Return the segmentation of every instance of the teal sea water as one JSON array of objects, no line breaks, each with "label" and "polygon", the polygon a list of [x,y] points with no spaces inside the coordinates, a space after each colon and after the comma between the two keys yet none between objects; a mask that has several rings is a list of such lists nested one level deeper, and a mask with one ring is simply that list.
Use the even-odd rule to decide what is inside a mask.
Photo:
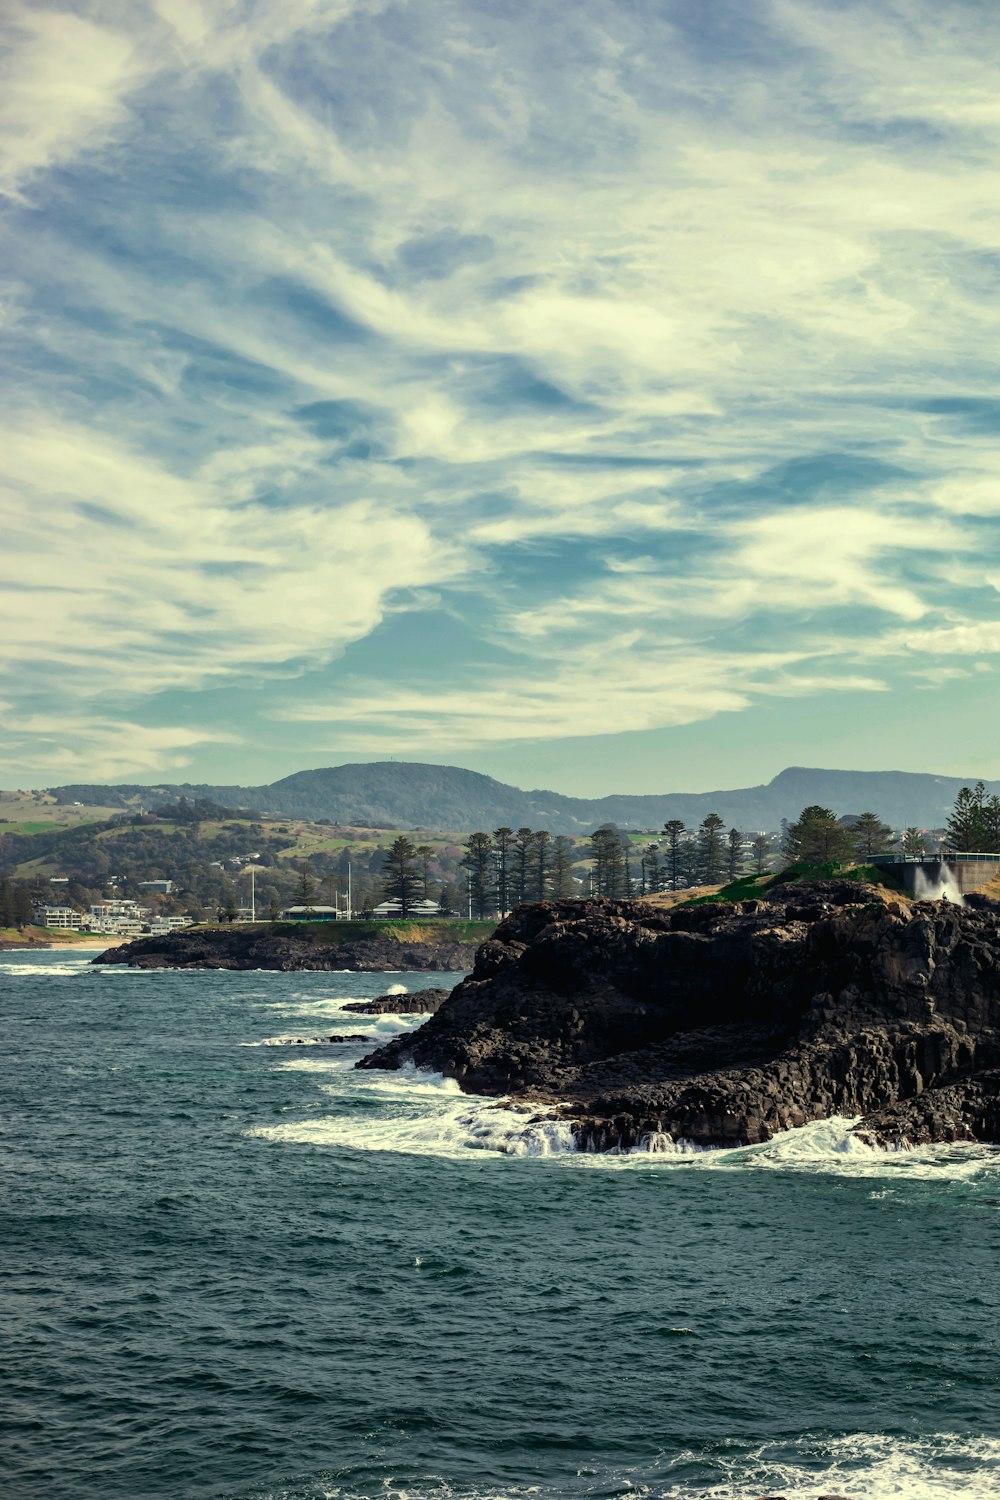
[{"label": "teal sea water", "polygon": [[831,1491],[862,1500],[1000,1497],[1000,1365],[996,1313],[1000,1251],[1000,1154],[979,1146],[887,1155],[849,1146],[843,1123],[827,1122],[754,1150],[598,1158],[569,1152],[564,1135],[425,1075],[357,1074],[349,1068],[364,1046],[292,1045],[286,1039],[362,1031],[385,1038],[416,1019],[346,1015],[343,1000],[441,982],[435,975],[155,973],[92,969],[82,953],[0,954],[3,1015],[2,1406],[4,1437],[0,1490],[7,1500],[318,1500],[525,1497],[811,1497]]}]

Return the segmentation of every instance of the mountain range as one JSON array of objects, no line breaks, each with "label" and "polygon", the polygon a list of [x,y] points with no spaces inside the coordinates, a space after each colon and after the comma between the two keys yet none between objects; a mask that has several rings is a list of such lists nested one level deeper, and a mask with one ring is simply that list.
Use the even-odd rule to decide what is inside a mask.
[{"label": "mountain range", "polygon": [[[793,767],[784,769],[766,785],[702,793],[616,794],[594,799],[568,797],[549,790],[525,791],[460,767],[393,761],[353,764],[298,772],[268,785],[251,787],[197,784],[115,785],[78,784],[47,789],[61,801],[152,810],[183,795],[290,817],[393,828],[422,828],[460,831],[489,830],[501,825],[543,827],[554,833],[581,834],[609,822],[623,828],[658,830],[666,820],[676,818],[693,827],[712,811],[740,830],[777,830],[783,818],[794,820],[805,806],[818,803],[841,815],[873,810],[896,829],[911,825],[927,829],[944,826],[959,789],[978,780],[898,771],[864,772]],[[990,782],[987,790],[1000,794],[1000,782]]]}]

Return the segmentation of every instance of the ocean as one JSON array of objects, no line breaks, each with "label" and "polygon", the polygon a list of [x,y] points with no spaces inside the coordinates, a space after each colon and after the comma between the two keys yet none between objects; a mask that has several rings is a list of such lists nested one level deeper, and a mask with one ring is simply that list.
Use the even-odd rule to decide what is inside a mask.
[{"label": "ocean", "polygon": [[350,1066],[372,1044],[293,1041],[356,1032],[383,1039],[420,1019],[348,1015],[344,1000],[453,981],[440,976],[96,970],[82,952],[0,953],[3,1014],[2,1496],[51,1500],[508,1500],[670,1496],[682,1500],[835,1494],[866,1500],[1000,1497],[1000,1360],[996,1314],[1000,1252],[1000,1151],[978,1146],[880,1154],[850,1141],[845,1121],[824,1122],[754,1149],[613,1156],[573,1153],[564,1128],[531,1125],[529,1113],[470,1098],[434,1075],[355,1073]]}]

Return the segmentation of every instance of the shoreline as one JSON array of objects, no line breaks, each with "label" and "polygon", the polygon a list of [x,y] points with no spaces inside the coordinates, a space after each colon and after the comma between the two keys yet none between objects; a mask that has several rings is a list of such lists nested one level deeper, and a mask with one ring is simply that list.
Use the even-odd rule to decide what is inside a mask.
[{"label": "shoreline", "polygon": [[7,952],[54,951],[55,950],[63,951],[74,950],[89,951],[95,949],[102,949],[108,947],[108,935],[97,934],[90,937],[78,937],[74,941],[50,940],[35,940],[0,942],[0,954]]}]

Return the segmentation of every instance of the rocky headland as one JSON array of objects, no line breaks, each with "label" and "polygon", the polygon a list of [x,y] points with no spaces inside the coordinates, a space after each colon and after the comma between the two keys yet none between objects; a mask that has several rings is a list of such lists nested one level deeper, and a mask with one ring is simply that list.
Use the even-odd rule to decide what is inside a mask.
[{"label": "rocky headland", "polygon": [[427,1022],[361,1060],[358,1067],[396,1069],[409,1062],[450,1075],[469,1093],[516,1096],[538,1103],[539,1113],[569,1120],[581,1148],[611,1150],[685,1140],[708,1146],[759,1143],[782,1131],[830,1116],[861,1116],[855,1131],[874,1145],[971,1140],[1000,1141],[1000,905],[972,896],[964,909],[941,902],[908,902],[874,886],[845,880],[778,886],[759,898],[664,909],[632,901],[564,901],[519,908],[479,950],[474,969]]},{"label": "rocky headland", "polygon": [[120,964],[143,969],[186,968],[239,970],[396,972],[401,971],[435,971],[465,973],[472,968],[477,944],[447,940],[418,942],[376,937],[338,943],[288,935],[276,935],[256,928],[234,925],[226,928],[182,929],[169,934],[139,938],[101,953],[92,961],[96,964]]}]

